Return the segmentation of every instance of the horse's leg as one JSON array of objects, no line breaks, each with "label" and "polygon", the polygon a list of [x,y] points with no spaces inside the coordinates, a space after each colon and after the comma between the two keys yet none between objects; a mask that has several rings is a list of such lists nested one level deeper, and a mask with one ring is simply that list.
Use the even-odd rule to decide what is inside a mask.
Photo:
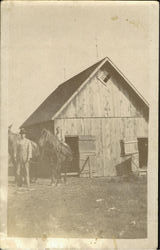
[{"label": "horse's leg", "polygon": [[30,183],[33,183],[34,181],[34,168],[33,164],[30,163],[30,168],[29,175]]},{"label": "horse's leg", "polygon": [[33,164],[30,163],[30,180],[32,183],[36,183],[37,177],[37,169],[36,162],[31,163]]},{"label": "horse's leg", "polygon": [[14,178],[15,178],[14,181],[16,185],[17,183],[17,165],[15,161],[13,164]]},{"label": "horse's leg", "polygon": [[56,179],[55,175],[55,171],[53,163],[51,163],[50,166],[51,180],[50,186],[51,185],[55,184],[56,181],[54,180]]},{"label": "horse's leg", "polygon": [[17,186],[21,187],[22,185],[21,171],[21,167],[22,167],[20,162],[17,163],[16,172],[16,180],[17,184],[16,182]]},{"label": "horse's leg", "polygon": [[37,162],[35,163],[34,176],[34,182],[35,184],[38,178],[37,167]]},{"label": "horse's leg", "polygon": [[59,176],[58,178],[59,172],[58,174],[59,169],[58,171],[58,166],[56,166],[55,175],[55,186],[57,186],[59,181],[58,180]]},{"label": "horse's leg", "polygon": [[56,175],[56,187],[58,185],[61,179],[61,165],[58,159],[57,163],[56,172],[57,177]]},{"label": "horse's leg", "polygon": [[51,175],[51,181],[50,185],[52,185],[54,181],[54,178],[53,167],[54,166],[50,165]]},{"label": "horse's leg", "polygon": [[14,181],[15,184],[17,184],[17,164],[16,160],[14,156],[11,156],[11,160],[13,167]]},{"label": "horse's leg", "polygon": [[64,184],[68,183],[67,182],[67,167],[68,166],[64,165],[64,178],[63,176],[64,180]]},{"label": "horse's leg", "polygon": [[50,185],[54,184],[53,183],[53,167],[51,163],[49,163],[50,173]]},{"label": "horse's leg", "polygon": [[54,165],[53,167],[53,171],[52,169],[53,173],[53,176],[54,184],[56,184],[57,176],[57,171]]}]

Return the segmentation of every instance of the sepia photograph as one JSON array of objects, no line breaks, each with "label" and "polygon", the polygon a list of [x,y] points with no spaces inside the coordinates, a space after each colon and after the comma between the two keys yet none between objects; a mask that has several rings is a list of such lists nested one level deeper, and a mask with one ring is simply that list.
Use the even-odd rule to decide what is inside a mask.
[{"label": "sepia photograph", "polygon": [[[20,1],[6,1],[2,6],[2,83],[6,84],[2,94],[6,94],[6,105],[2,114],[6,115],[6,119],[1,119],[1,136],[4,125],[6,133],[5,141],[6,155],[3,159],[8,164],[2,164],[5,172],[1,171],[2,184],[6,184],[1,190],[4,201],[6,196],[5,213],[1,227],[5,231],[7,239],[36,239],[41,238],[44,243],[49,238],[78,239],[113,239],[113,248],[118,249],[116,240],[148,240],[151,232],[156,232],[156,221],[157,176],[158,170],[157,159],[157,116],[156,112],[158,100],[158,65],[157,61],[158,51],[158,5],[154,2],[96,2]],[[156,246],[156,233],[151,242],[152,248]]]}]

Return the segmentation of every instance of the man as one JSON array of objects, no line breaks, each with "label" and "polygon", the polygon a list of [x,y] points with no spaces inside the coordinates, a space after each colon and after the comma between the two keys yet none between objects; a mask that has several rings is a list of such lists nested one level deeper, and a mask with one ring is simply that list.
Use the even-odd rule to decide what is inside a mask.
[{"label": "man", "polygon": [[59,141],[63,142],[64,141],[63,138],[61,131],[59,127],[57,127],[56,130],[56,135],[59,140]]},{"label": "man", "polygon": [[26,133],[25,129],[21,129],[20,134],[21,137],[20,138],[18,146],[17,159],[17,176],[20,187],[22,184],[22,177],[23,175],[26,180],[26,182],[29,189],[30,185],[30,160],[32,157],[32,148],[31,141],[26,138]]}]

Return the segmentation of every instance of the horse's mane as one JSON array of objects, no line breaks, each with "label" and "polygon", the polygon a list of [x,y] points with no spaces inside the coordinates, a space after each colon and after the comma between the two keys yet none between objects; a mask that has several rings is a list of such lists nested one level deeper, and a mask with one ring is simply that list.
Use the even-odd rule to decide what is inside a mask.
[{"label": "horse's mane", "polygon": [[49,144],[54,146],[55,148],[59,150],[59,147],[64,148],[64,147],[71,152],[70,148],[67,144],[65,145],[58,139],[56,135],[55,135],[51,132],[48,130],[44,128],[41,133],[41,135],[45,137],[45,139]]},{"label": "horse's mane", "polygon": [[[63,143],[58,139],[56,135],[53,134],[53,133],[46,129],[43,129],[41,133],[41,136],[45,142],[44,145],[45,146],[47,146],[47,151],[48,149],[51,153],[51,151],[53,152],[54,151],[59,154],[61,154],[58,156],[63,158],[64,156],[66,157],[70,157],[71,160],[72,158],[72,152],[69,146],[69,145]],[[49,145],[49,149],[48,147]]]},{"label": "horse's mane", "polygon": [[42,136],[43,134],[46,138],[46,139],[50,140],[54,138],[55,139],[58,141],[57,137],[52,133],[48,130],[44,128],[41,133]]},{"label": "horse's mane", "polygon": [[48,130],[44,128],[41,133],[41,136],[44,136],[46,141],[50,144],[57,148],[60,142],[59,141],[55,135],[53,134]]}]

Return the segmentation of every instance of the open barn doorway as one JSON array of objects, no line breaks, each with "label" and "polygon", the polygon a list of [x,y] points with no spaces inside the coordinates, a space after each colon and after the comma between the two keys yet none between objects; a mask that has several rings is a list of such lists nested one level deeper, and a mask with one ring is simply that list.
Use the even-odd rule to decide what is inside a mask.
[{"label": "open barn doorway", "polygon": [[66,136],[65,138],[65,142],[69,145],[72,151],[73,155],[73,159],[69,167],[68,168],[68,173],[73,174],[77,174],[78,176],[79,170],[79,153],[78,140],[78,136]]},{"label": "open barn doorway", "polygon": [[142,168],[147,168],[148,160],[148,138],[146,137],[141,137],[143,138],[138,138],[138,143],[139,159],[139,167]]}]

